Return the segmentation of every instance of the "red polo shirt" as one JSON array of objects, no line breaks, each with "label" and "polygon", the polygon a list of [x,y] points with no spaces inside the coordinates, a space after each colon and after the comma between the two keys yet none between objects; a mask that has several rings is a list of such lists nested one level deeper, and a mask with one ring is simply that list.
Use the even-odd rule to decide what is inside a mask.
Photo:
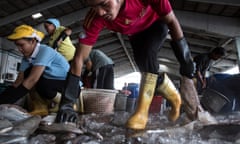
[{"label": "red polo shirt", "polygon": [[132,35],[136,33],[140,32],[146,29],[151,26],[153,22],[166,15],[172,11],[172,8],[168,0],[125,0],[125,4],[124,9],[120,10],[118,15],[114,21],[108,21],[97,15],[97,14],[92,8],[85,17],[84,28],[86,36],[87,37],[81,38],[80,37],[79,42],[88,45],[94,45],[97,39],[100,32],[103,28],[106,28],[113,31],[128,35]]}]

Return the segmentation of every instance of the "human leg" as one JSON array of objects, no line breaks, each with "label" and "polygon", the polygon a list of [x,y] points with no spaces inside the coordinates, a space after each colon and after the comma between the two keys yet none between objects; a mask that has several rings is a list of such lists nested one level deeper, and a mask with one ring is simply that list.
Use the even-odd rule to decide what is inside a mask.
[{"label": "human leg", "polygon": [[162,77],[161,76],[162,81],[157,87],[156,89],[156,93],[159,94],[165,98],[170,102],[171,106],[171,110],[169,114],[169,120],[174,121],[179,117],[180,113],[181,101],[181,97],[178,91],[175,87],[171,80],[168,77],[166,73],[164,73]]},{"label": "human leg", "polygon": [[180,91],[183,102],[183,107],[189,119],[194,120],[198,118],[198,111],[202,111],[202,109],[199,100],[197,91],[194,85],[193,79],[195,71],[195,65],[192,58],[191,53],[186,40],[183,36],[181,39],[176,40],[172,40],[170,43],[176,57],[180,65],[179,73],[181,74],[180,85]]},{"label": "human leg", "polygon": [[[142,77],[139,97],[137,107],[135,112],[130,118],[127,123],[127,127],[133,129],[144,129],[146,125],[148,117],[148,110],[152,100],[152,97],[148,96],[148,92],[152,90],[153,86],[155,90],[156,82],[158,81],[157,85],[161,85],[164,81],[164,78],[161,77],[161,75],[158,75],[159,66],[157,58],[158,51],[159,51],[167,35],[167,30],[168,30],[166,25],[160,21],[158,21],[152,25],[149,29],[131,37],[130,40],[133,48],[134,58],[138,66],[140,71],[143,73]],[[170,99],[167,92],[176,93],[176,88],[171,85],[170,80],[167,80],[167,84],[162,85],[168,85],[164,87],[170,87],[164,96],[174,104],[174,108],[172,116],[174,120],[179,116],[179,110],[181,103],[181,99],[179,94],[172,94]],[[166,91],[165,89],[161,89],[162,91]],[[153,82],[155,79],[155,83]],[[178,102],[172,102],[177,101]]]},{"label": "human leg", "polygon": [[168,29],[167,26],[167,25],[160,21],[157,21],[148,29],[144,31],[130,37],[130,42],[133,49],[134,59],[141,73],[142,72],[148,72],[157,74],[159,70],[159,64],[157,59],[158,55],[158,53],[166,38]]},{"label": "human leg", "polygon": [[114,89],[114,74],[113,65],[111,64],[109,65],[107,65],[105,69],[104,79],[104,83],[103,86],[104,84],[104,89]]},{"label": "human leg", "polygon": [[48,114],[48,112],[57,112],[59,107],[59,105],[61,98],[61,92],[63,88],[64,84],[64,80],[58,80],[46,79],[42,77],[41,77],[39,81],[36,85],[36,88],[31,91],[29,99],[29,107],[31,111],[30,113],[34,114],[35,115],[41,115],[43,116]]},{"label": "human leg", "polygon": [[134,113],[128,120],[126,126],[129,128],[138,130],[145,129],[148,119],[148,114],[149,108],[153,98],[156,85],[157,77],[157,75],[156,74],[146,73],[142,73],[142,77],[141,82],[139,95],[138,104],[136,109]]},{"label": "human leg", "polygon": [[113,65],[109,64],[110,65],[106,65],[100,68],[96,71],[97,75],[96,77],[97,77],[96,81],[97,85],[96,88],[107,89],[114,89],[114,74]]}]

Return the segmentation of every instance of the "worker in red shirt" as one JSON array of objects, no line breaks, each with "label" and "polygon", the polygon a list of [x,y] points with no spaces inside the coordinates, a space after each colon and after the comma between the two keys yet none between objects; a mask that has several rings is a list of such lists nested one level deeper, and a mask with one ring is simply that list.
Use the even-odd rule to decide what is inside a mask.
[{"label": "worker in red shirt", "polygon": [[[168,0],[85,0],[85,3],[92,8],[85,17],[84,28],[84,32],[82,32],[79,38],[79,47],[76,51],[69,73],[64,95],[65,94],[66,103],[64,102],[57,116],[57,122],[70,121],[74,114],[71,105],[78,95],[77,86],[81,74],[84,60],[87,59],[89,54],[99,35],[100,31],[106,28],[113,31],[128,35],[132,48],[133,48],[134,58],[142,74],[141,85],[139,96],[138,105],[134,114],[128,119],[126,126],[131,129],[144,129],[146,126],[148,118],[148,112],[155,90],[170,102],[172,107],[169,116],[170,120],[175,121],[179,116],[181,103],[182,103],[180,95],[171,81],[166,74],[158,74],[159,66],[157,58],[157,54],[166,38],[168,32],[172,37],[171,45],[176,56],[180,64],[180,74],[184,77],[191,79],[194,75],[194,64],[186,41],[179,23]],[[65,105],[69,105],[66,109]],[[189,87],[194,88],[194,85]]]}]

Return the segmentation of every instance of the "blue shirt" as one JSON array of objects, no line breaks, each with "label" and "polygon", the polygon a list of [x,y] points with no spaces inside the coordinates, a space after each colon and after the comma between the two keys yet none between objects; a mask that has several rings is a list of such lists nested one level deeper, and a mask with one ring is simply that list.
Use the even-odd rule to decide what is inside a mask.
[{"label": "blue shirt", "polygon": [[66,79],[67,74],[70,67],[69,64],[65,58],[60,54],[50,47],[46,45],[42,44],[38,44],[35,48],[33,53],[31,57],[29,58],[25,58],[25,56],[22,60],[21,65],[19,70],[21,71],[25,71],[28,67],[33,66],[44,66],[45,68],[45,69],[42,76],[47,79],[64,80]]}]

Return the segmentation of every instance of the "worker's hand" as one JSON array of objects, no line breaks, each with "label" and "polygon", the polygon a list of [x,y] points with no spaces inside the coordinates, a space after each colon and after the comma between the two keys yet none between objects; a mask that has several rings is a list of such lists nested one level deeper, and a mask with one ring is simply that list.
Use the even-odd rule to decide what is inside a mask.
[{"label": "worker's hand", "polygon": [[72,34],[72,30],[70,28],[66,28],[64,31],[66,35],[70,36]]},{"label": "worker's hand", "polygon": [[26,87],[22,86],[24,85],[22,84],[17,87],[16,88],[12,86],[10,86],[6,89],[0,94],[0,104],[5,104],[14,103],[16,102],[21,98],[26,95],[29,91]]},{"label": "worker's hand", "polygon": [[57,42],[57,46],[59,49],[59,47],[63,41],[62,37],[61,40],[60,38]]},{"label": "worker's hand", "polygon": [[206,88],[207,82],[205,77],[203,80],[202,87],[203,89]]},{"label": "worker's hand", "polygon": [[194,77],[195,69],[195,65],[193,61],[192,60],[188,61],[188,62],[184,64],[180,64],[180,74],[187,77],[191,79],[192,78]]},{"label": "worker's hand", "polygon": [[58,113],[55,121],[58,122],[62,123],[63,122],[71,122],[76,123],[78,119],[77,111],[76,113],[74,110],[74,108],[73,108],[77,101],[80,93],[80,88],[79,84],[80,80],[80,77],[73,74],[69,72],[66,81],[66,86],[64,90],[60,104],[59,112]]},{"label": "worker's hand", "polygon": [[60,123],[64,123],[68,122],[76,124],[78,121],[78,115],[76,111],[74,111],[73,107],[70,107],[72,106],[67,104],[62,106],[61,107],[58,112],[56,119],[56,122]]},{"label": "worker's hand", "polygon": [[89,71],[87,75],[88,77],[91,76],[92,76],[93,72],[91,71]]}]

